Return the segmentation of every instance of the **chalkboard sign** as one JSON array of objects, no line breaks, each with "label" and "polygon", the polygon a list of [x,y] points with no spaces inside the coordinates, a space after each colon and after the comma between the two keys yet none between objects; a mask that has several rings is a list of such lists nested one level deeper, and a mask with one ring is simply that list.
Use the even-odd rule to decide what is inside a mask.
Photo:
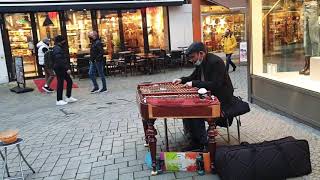
[{"label": "chalkboard sign", "polygon": [[16,79],[18,84],[23,84],[25,88],[25,80],[24,73],[23,58],[21,57],[14,57],[15,65]]},{"label": "chalkboard sign", "polygon": [[[10,91],[17,93],[23,93],[33,91],[33,88],[30,88],[26,87],[26,84],[24,75],[24,71],[23,58],[18,56],[17,57],[13,57],[16,77],[17,82],[17,86],[13,88],[10,89]],[[20,87],[20,85],[21,84],[24,86]]]}]

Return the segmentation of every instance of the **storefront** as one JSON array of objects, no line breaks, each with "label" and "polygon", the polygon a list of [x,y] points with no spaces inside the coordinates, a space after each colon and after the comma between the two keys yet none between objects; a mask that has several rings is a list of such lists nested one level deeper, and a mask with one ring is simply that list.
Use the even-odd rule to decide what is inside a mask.
[{"label": "storefront", "polygon": [[34,1],[30,1],[26,2],[20,1],[11,2],[7,1],[1,2],[0,9],[0,23],[4,28],[1,29],[7,68],[10,82],[15,79],[13,69],[14,65],[12,59],[16,56],[22,56],[24,61],[24,69],[26,77],[34,78],[42,75],[42,70],[39,66],[37,58],[37,49],[36,44],[45,37],[52,39],[50,45],[53,46],[53,39],[56,35],[61,34],[67,37],[70,57],[75,59],[78,54],[84,54],[89,53],[90,42],[87,36],[90,31],[97,30],[105,46],[105,53],[110,59],[113,53],[126,50],[134,51],[138,53],[142,52],[146,52],[150,49],[158,48],[169,50],[169,44],[168,6],[178,6],[183,4],[184,0],[154,0],[148,1],[140,0],[138,1],[100,1],[96,2],[86,1],[67,1],[55,3],[49,2],[45,3]]},{"label": "storefront", "polygon": [[320,128],[320,75],[319,71],[320,67],[320,35],[319,14],[320,6],[319,1],[313,0],[296,1],[292,0],[250,0],[250,21],[249,50],[251,55],[250,60],[249,97],[251,101],[264,107],[281,113],[307,124]]},{"label": "storefront", "polygon": [[232,10],[229,8],[222,6],[218,6],[202,5],[201,8],[202,35],[202,39],[208,48],[208,50],[216,53],[224,51],[221,42],[223,38],[224,34],[227,29],[230,29],[233,33],[238,43],[238,49],[240,42],[246,42],[246,29],[245,12],[241,9]]}]

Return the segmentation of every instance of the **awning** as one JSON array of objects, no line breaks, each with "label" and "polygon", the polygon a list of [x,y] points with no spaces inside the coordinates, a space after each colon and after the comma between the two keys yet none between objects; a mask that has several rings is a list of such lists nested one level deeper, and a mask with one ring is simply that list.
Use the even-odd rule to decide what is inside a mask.
[{"label": "awning", "polygon": [[214,4],[219,5],[226,7],[230,9],[238,9],[247,8],[247,0],[206,0],[209,2]]},{"label": "awning", "polygon": [[176,6],[184,4],[184,0],[128,0],[124,1],[108,0],[97,0],[93,1],[89,0],[45,0],[47,1],[41,0],[0,0],[0,12],[8,13],[9,12],[28,12],[51,11],[57,11],[68,10],[73,9],[71,10],[96,9],[106,9],[104,10],[113,9],[127,9],[148,7],[159,6]]}]

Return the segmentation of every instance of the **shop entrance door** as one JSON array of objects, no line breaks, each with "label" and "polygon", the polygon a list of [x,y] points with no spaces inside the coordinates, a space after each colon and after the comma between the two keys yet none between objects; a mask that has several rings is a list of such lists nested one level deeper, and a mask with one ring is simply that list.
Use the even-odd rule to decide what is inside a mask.
[{"label": "shop entrance door", "polygon": [[[38,70],[36,60],[34,37],[33,37],[31,24],[30,15],[29,13],[17,13],[13,14],[5,14],[5,27],[8,33],[10,44],[12,60],[11,58],[12,65],[14,63],[13,61],[13,57],[19,56],[23,57],[25,77],[34,77],[38,76]],[[14,65],[11,67],[15,67]]]},{"label": "shop entrance door", "polygon": [[56,35],[61,35],[61,30],[60,25],[59,16],[58,12],[43,12],[39,13],[36,13],[36,19],[37,33],[39,41],[44,39],[45,38],[49,38],[50,40],[50,46],[51,48],[54,44],[54,37],[58,36]]},{"label": "shop entrance door", "polygon": [[[40,13],[36,13],[36,19],[35,17],[36,25],[38,40],[40,41],[46,38],[50,39],[50,42],[49,47],[53,47],[54,45],[54,39],[57,35],[61,35],[61,30],[60,25],[59,16],[58,12],[42,12]],[[39,73],[42,74],[43,74],[44,71],[41,67]]]}]

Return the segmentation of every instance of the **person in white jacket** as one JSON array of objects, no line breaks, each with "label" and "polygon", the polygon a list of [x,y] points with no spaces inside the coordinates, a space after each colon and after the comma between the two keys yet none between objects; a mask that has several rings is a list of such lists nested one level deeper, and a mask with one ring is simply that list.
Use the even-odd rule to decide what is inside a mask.
[{"label": "person in white jacket", "polygon": [[44,86],[41,88],[45,91],[49,93],[54,91],[54,90],[50,88],[50,85],[55,76],[52,67],[49,67],[45,66],[45,62],[44,58],[45,54],[49,49],[49,44],[50,40],[48,38],[44,38],[44,39],[37,43],[38,53],[38,58],[39,64],[43,69],[45,73],[45,78],[46,82]]}]

